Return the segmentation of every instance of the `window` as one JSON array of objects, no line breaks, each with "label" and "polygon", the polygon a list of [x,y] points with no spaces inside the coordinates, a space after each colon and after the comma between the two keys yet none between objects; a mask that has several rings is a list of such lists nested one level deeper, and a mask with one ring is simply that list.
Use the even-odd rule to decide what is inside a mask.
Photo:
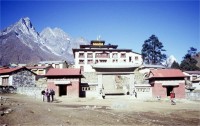
[{"label": "window", "polygon": [[82,87],[82,91],[85,91],[90,90],[90,87]]},{"label": "window", "polygon": [[79,53],[79,58],[84,58],[84,53]]},{"label": "window", "polygon": [[114,58],[113,63],[117,63],[118,61],[119,60],[115,59]]},{"label": "window", "polygon": [[150,88],[137,88],[137,92],[150,92]]},{"label": "window", "polygon": [[88,86],[86,87],[82,87],[82,91],[88,91],[91,90],[89,91],[96,90],[96,86]]},{"label": "window", "polygon": [[193,80],[197,79],[197,76],[193,75],[192,77],[192,81]]},{"label": "window", "polygon": [[43,70],[38,70],[38,74],[41,75],[44,73]]},{"label": "window", "polygon": [[126,54],[125,53],[121,53],[121,58],[126,58]]},{"label": "window", "polygon": [[135,56],[135,61],[138,61],[138,56]]},{"label": "window", "polygon": [[89,64],[93,64],[93,60],[88,60],[87,63]]},{"label": "window", "polygon": [[37,74],[37,70],[33,70],[31,71]]},{"label": "window", "polygon": [[132,60],[132,57],[129,57],[129,62],[133,61]]},{"label": "window", "polygon": [[112,55],[113,58],[118,58],[118,54],[117,53],[113,53],[113,57]]},{"label": "window", "polygon": [[60,68],[59,65],[60,64],[55,64],[55,68]]},{"label": "window", "polygon": [[88,53],[87,56],[87,58],[93,58],[93,54],[92,53]]},{"label": "window", "polygon": [[79,64],[84,64],[84,60],[79,60]]},{"label": "window", "polygon": [[106,63],[108,61],[106,60],[100,60],[100,63]]},{"label": "window", "polygon": [[2,84],[3,86],[7,86],[8,84],[8,77],[3,77],[2,80]]}]

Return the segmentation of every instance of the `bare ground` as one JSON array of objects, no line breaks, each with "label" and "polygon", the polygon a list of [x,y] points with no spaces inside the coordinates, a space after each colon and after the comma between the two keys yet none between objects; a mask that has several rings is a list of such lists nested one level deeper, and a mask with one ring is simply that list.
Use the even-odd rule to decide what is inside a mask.
[{"label": "bare ground", "polygon": [[3,125],[5,124],[9,126],[16,125],[20,126],[45,125],[57,125],[61,126],[70,125],[128,125],[161,126],[200,126],[200,102],[196,102],[190,101],[185,100],[177,101],[177,105],[171,105],[169,101],[143,101],[135,99],[130,98],[118,97],[109,97],[105,99],[75,99],[63,97],[58,99],[52,103],[42,102],[42,100],[31,97],[26,96],[17,94],[5,94],[0,96],[2,97],[1,102],[0,110],[1,114],[0,119],[0,124]]}]

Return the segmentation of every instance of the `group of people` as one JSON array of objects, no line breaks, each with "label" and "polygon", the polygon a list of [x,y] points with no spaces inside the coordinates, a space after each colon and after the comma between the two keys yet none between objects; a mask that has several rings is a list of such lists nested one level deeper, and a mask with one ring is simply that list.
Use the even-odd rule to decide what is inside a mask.
[{"label": "group of people", "polygon": [[49,102],[53,102],[54,100],[55,91],[52,89],[45,89],[47,90],[42,90],[41,93],[43,97],[43,103],[45,101]]}]

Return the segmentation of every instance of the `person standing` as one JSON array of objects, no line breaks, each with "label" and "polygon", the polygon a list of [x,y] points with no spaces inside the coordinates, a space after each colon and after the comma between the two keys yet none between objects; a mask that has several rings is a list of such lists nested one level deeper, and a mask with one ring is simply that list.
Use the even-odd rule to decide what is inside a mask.
[{"label": "person standing", "polygon": [[54,99],[55,91],[52,89],[50,89],[50,92],[51,100],[53,103]]},{"label": "person standing", "polygon": [[103,89],[102,92],[102,98],[105,99],[105,93]]},{"label": "person standing", "polygon": [[44,103],[45,97],[45,90],[43,90],[41,92],[43,101]]},{"label": "person standing", "polygon": [[105,95],[104,88],[102,88],[101,90],[100,88],[100,93],[103,99],[105,99]]},{"label": "person standing", "polygon": [[47,88],[46,90],[45,94],[46,92],[47,102],[50,102],[50,92]]},{"label": "person standing", "polygon": [[175,105],[176,104],[174,100],[175,98],[175,94],[172,90],[170,93],[170,95],[171,105]]},{"label": "person standing", "polygon": [[136,99],[137,97],[137,93],[134,88],[133,92],[133,96],[134,95]]}]

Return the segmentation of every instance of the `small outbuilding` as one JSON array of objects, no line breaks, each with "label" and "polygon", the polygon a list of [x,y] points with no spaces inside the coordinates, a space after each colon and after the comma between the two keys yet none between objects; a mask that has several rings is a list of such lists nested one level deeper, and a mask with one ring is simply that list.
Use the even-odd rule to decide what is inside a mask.
[{"label": "small outbuilding", "polygon": [[18,87],[26,87],[35,86],[35,80],[36,74],[30,70],[25,67],[17,67],[15,68],[1,68],[0,71],[0,86],[3,87],[8,86],[12,86],[17,88]]},{"label": "small outbuilding", "polygon": [[157,70],[151,70],[149,74],[149,83],[151,84],[152,88],[152,95],[153,97],[157,97],[166,98],[170,96],[170,92],[173,91],[175,93],[175,97],[178,98],[185,98],[185,77],[186,77],[181,70],[177,69],[159,69]]},{"label": "small outbuilding", "polygon": [[45,76],[47,77],[47,88],[49,89],[53,89],[55,91],[55,95],[60,96],[78,97],[80,97],[81,92],[80,91],[80,85],[82,76],[81,71],[80,69],[68,68],[60,69],[54,68],[56,69],[51,68],[53,69],[49,69],[49,70]]}]

